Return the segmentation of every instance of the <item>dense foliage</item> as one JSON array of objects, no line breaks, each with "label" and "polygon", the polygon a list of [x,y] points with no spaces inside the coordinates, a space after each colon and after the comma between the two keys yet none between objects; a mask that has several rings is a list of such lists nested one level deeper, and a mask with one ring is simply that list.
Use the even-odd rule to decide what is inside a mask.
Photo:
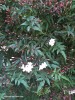
[{"label": "dense foliage", "polygon": [[[2,98],[7,95],[23,95],[23,100],[29,100],[25,98],[26,93],[32,94],[40,96],[44,95],[49,94],[49,97],[46,99],[54,100],[58,100],[57,96],[52,99],[51,99],[50,94],[54,95],[54,89],[56,94],[64,91],[66,89],[74,86],[75,84],[75,77],[74,79],[75,71],[74,67],[75,63],[75,21],[74,23],[75,17],[75,1],[69,0],[0,0],[0,94],[0,98]],[[8,97],[7,100],[9,99]]]}]

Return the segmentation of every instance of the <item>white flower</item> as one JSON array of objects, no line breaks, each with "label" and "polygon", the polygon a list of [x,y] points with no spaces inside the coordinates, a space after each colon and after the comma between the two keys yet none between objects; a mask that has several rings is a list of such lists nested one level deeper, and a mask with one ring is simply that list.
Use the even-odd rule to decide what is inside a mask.
[{"label": "white flower", "polygon": [[11,57],[13,59],[16,57]]},{"label": "white flower", "polygon": [[30,72],[33,70],[27,66],[23,69],[23,72],[25,72],[25,71],[29,73]]},{"label": "white flower", "polygon": [[73,90],[69,90],[69,94],[72,95],[70,94],[75,94],[75,89]]},{"label": "white flower", "polygon": [[24,73],[25,71],[29,73],[30,72],[32,71],[33,65],[31,62],[28,62],[26,66],[23,64],[22,65],[20,68],[23,70]]},{"label": "white flower", "polygon": [[6,49],[6,46],[1,46],[2,49]]},{"label": "white flower", "polygon": [[55,43],[55,39],[53,39],[51,38],[49,42],[49,45],[53,46]]},{"label": "white flower", "polygon": [[24,69],[25,67],[25,65],[23,63],[22,66],[19,68]]},{"label": "white flower", "polygon": [[39,66],[39,70],[44,70],[42,69],[46,68],[47,65],[45,61],[44,63],[43,63]]},{"label": "white flower", "polygon": [[32,63],[30,62],[27,63],[28,66],[32,66]]},{"label": "white flower", "polygon": [[11,57],[10,61],[11,61],[16,57]]},{"label": "white flower", "polygon": [[7,51],[8,51],[8,50],[7,46],[1,46],[1,48]]}]

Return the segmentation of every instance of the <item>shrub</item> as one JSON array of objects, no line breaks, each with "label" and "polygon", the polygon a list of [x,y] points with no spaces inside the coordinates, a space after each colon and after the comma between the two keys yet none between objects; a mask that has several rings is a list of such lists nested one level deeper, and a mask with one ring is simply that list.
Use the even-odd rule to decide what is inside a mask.
[{"label": "shrub", "polygon": [[[33,0],[2,0],[0,5],[0,18],[1,16],[0,23],[0,65],[1,63],[0,69],[1,75],[5,75],[7,82],[5,83],[7,88],[11,89],[12,86],[17,86],[21,88],[22,87],[24,92],[25,90],[26,89],[39,95],[42,95],[47,94],[52,91],[52,89],[56,88],[57,90],[55,91],[58,91],[63,88],[64,88],[64,84],[65,84],[67,88],[69,86],[65,83],[69,81],[69,85],[71,84],[70,80],[67,74],[63,74],[71,68],[64,67],[67,63],[68,56],[72,57],[75,48],[74,43],[75,38],[74,31],[74,4],[72,7],[72,1],[70,0],[63,1],[59,0],[60,1],[54,0],[55,1],[51,0],[46,1],[40,0],[39,1]],[[59,88],[61,89],[57,89],[57,87]]]}]

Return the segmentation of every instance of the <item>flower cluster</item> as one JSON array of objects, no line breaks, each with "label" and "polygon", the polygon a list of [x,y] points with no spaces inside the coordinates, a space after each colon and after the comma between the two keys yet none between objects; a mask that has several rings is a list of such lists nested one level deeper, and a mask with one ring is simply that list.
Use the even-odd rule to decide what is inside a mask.
[{"label": "flower cluster", "polygon": [[[27,65],[21,64],[23,65],[19,68],[22,69],[23,73],[24,72],[30,73],[32,71],[33,67],[33,66],[32,62],[28,62]],[[42,70],[47,67],[47,66],[46,62],[44,62],[40,65],[39,66],[39,70]]]},{"label": "flower cluster", "polygon": [[[33,68],[33,64],[30,62],[28,62],[27,65],[22,64],[22,66],[20,67],[23,71],[24,73],[25,71],[29,73],[30,72],[31,72]],[[39,70],[42,70],[47,67],[47,63],[45,62],[44,62],[40,65],[39,66]],[[56,42],[55,39],[51,38],[49,41],[49,45],[52,46],[54,46],[55,42]]]},{"label": "flower cluster", "polygon": [[52,46],[54,46],[55,42],[55,39],[51,38],[49,41],[49,45]]},{"label": "flower cluster", "polygon": [[24,73],[25,71],[29,73],[30,72],[32,71],[33,65],[31,62],[28,62],[26,66],[23,64],[22,65],[20,68],[23,70]]},{"label": "flower cluster", "polygon": [[8,51],[8,47],[6,46],[1,46],[1,49],[5,50],[3,51]]},{"label": "flower cluster", "polygon": [[42,70],[47,67],[47,65],[45,61],[44,63],[43,63],[39,66],[39,70]]}]

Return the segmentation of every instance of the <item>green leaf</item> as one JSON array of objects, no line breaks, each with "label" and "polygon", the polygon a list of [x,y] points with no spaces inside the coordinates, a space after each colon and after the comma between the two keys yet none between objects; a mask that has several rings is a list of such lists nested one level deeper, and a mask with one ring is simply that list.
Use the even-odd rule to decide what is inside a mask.
[{"label": "green leaf", "polygon": [[19,79],[17,85],[18,83],[18,87],[19,86],[21,82]]},{"label": "green leaf", "polygon": [[29,25],[27,28],[28,33],[30,31],[31,27]]},{"label": "green leaf", "polygon": [[46,81],[48,85],[50,85],[50,81],[47,77],[46,80]]},{"label": "green leaf", "polygon": [[8,8],[4,5],[0,5],[0,9],[5,10]]},{"label": "green leaf", "polygon": [[57,61],[53,61],[53,65],[54,64],[59,66],[59,63]]},{"label": "green leaf", "polygon": [[42,31],[39,27],[35,26],[33,28],[34,30],[42,32]]},{"label": "green leaf", "polygon": [[24,81],[23,79],[21,82],[25,87],[28,91],[29,89],[29,88],[28,84],[26,80]]},{"label": "green leaf", "polygon": [[55,64],[51,64],[51,67],[54,68],[58,68],[59,66]]},{"label": "green leaf", "polygon": [[27,22],[25,22],[20,25],[22,26],[27,26],[28,25]]},{"label": "green leaf", "polygon": [[35,51],[41,56],[44,56],[43,52],[39,50]]},{"label": "green leaf", "polygon": [[42,81],[44,79],[42,78],[38,78],[37,81]]},{"label": "green leaf", "polygon": [[5,95],[5,93],[0,93],[0,100],[3,100]]},{"label": "green leaf", "polygon": [[71,81],[66,77],[62,75],[61,74],[61,78],[69,82]]},{"label": "green leaf", "polygon": [[40,82],[40,83],[38,87],[37,92],[39,92],[43,87],[45,83],[45,81],[44,81]]},{"label": "green leaf", "polygon": [[58,84],[60,83],[55,82],[54,85],[59,89],[61,89],[60,85]]},{"label": "green leaf", "polygon": [[[23,77],[20,78],[20,76],[17,84],[18,84],[18,87],[21,83],[21,81],[25,78]],[[21,75],[21,74],[20,73],[20,75]]]},{"label": "green leaf", "polygon": [[61,53],[65,60],[66,60],[66,55],[64,51],[59,52]]},{"label": "green leaf", "polygon": [[66,28],[68,35],[68,36],[71,35],[74,37],[74,32],[75,34],[74,29],[73,27],[72,29],[72,27],[68,25]]},{"label": "green leaf", "polygon": [[18,78],[16,78],[15,81],[15,86],[17,84],[18,80]]},{"label": "green leaf", "polygon": [[2,52],[0,52],[0,70],[2,67],[4,56]]},{"label": "green leaf", "polygon": [[15,79],[13,76],[11,79],[11,81],[12,83]]}]

